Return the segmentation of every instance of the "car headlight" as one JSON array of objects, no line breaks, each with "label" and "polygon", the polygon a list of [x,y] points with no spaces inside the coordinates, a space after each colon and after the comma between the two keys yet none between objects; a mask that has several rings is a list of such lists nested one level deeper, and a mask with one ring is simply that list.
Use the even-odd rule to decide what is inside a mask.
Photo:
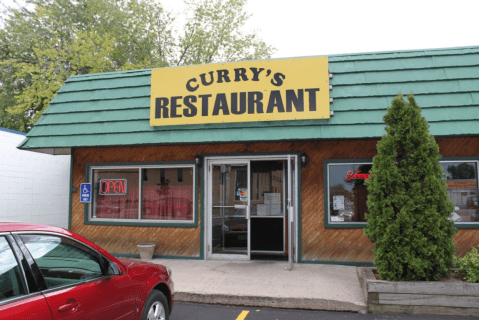
[{"label": "car headlight", "polygon": [[169,267],[165,267],[167,271],[169,277],[170,283],[171,294],[174,294],[175,291],[174,286],[174,282],[172,280],[172,271]]}]

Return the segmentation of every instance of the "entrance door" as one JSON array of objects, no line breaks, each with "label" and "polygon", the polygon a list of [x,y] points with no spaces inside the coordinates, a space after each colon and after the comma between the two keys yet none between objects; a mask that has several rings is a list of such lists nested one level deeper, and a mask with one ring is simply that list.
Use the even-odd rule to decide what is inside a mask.
[{"label": "entrance door", "polygon": [[210,219],[208,219],[209,237],[207,254],[208,258],[218,259],[239,260],[250,260],[250,163],[248,160],[240,161],[232,161],[212,160],[208,162],[208,211]]},{"label": "entrance door", "polygon": [[224,158],[206,158],[205,164],[206,176],[205,218],[206,236],[206,259],[242,260],[257,259],[288,260],[290,268],[296,257],[295,247],[297,234],[295,222],[297,214],[297,184],[296,175],[298,162],[296,155],[282,155],[278,156],[252,156],[240,159]]}]

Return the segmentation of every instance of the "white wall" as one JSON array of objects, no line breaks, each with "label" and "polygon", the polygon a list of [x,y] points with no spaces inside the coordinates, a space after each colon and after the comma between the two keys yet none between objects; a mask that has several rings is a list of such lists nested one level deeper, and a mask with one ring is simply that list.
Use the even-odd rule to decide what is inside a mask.
[{"label": "white wall", "polygon": [[29,151],[20,150],[15,148],[25,139],[25,135],[0,129],[0,220],[19,221],[52,225],[66,228],[68,227],[70,164],[70,156],[56,156]]}]

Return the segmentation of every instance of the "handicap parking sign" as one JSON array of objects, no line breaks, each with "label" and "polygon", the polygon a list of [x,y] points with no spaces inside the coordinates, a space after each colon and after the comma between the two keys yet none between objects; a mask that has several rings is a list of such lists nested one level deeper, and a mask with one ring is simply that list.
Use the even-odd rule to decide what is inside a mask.
[{"label": "handicap parking sign", "polygon": [[85,203],[90,203],[91,201],[91,183],[81,183],[80,191],[81,193],[80,198],[80,202]]}]

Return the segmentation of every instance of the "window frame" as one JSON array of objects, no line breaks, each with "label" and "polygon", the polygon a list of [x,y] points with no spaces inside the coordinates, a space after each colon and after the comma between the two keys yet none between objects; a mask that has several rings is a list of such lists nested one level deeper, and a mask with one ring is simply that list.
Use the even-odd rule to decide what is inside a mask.
[{"label": "window frame", "polygon": [[329,199],[330,199],[329,176],[329,166],[334,165],[349,165],[372,164],[372,159],[327,159],[323,160],[324,180],[324,218],[325,228],[364,228],[367,226],[367,222],[330,222],[330,204]]},{"label": "window frame", "polygon": [[[184,161],[182,162],[166,162],[144,163],[90,163],[86,164],[85,182],[93,184],[93,170],[98,169],[138,169],[140,188],[138,214],[138,219],[119,219],[97,218],[93,218],[93,195],[91,203],[84,203],[84,225],[100,225],[123,226],[138,226],[192,227],[196,228],[198,225],[198,180],[199,170],[193,161]],[[193,171],[193,220],[164,220],[142,219],[141,214],[143,198],[142,195],[142,180],[141,169],[183,169],[185,168],[191,168]]]},{"label": "window frame", "polygon": [[[367,226],[367,222],[329,222],[330,217],[329,192],[329,165],[345,165],[350,164],[354,165],[359,164],[372,164],[373,159],[327,159],[323,160],[324,182],[324,220],[325,228],[364,228]],[[442,157],[439,161],[439,163],[448,162],[477,162],[477,180],[479,184],[479,157],[470,156],[472,157]],[[454,227],[461,229],[479,229],[479,222],[455,222]],[[478,196],[479,194],[479,185],[478,186]]]},{"label": "window frame", "polygon": [[22,281],[25,288],[26,293],[21,295],[10,297],[0,301],[0,306],[27,299],[41,294],[39,291],[32,291],[31,283],[29,283],[25,273],[24,266],[21,261],[23,257],[20,254],[20,249],[15,242],[12,237],[10,232],[0,232],[0,237],[4,237],[13,255],[21,274]]},{"label": "window frame", "polygon": [[[38,269],[39,268],[36,261],[33,257],[32,253],[28,249],[20,236],[25,235],[40,235],[57,237],[66,239],[79,245],[84,250],[89,251],[98,258],[98,261],[101,267],[102,275],[98,277],[86,279],[82,279],[82,281],[77,282],[60,286],[49,288],[48,287],[38,292],[39,293],[48,293],[68,288],[77,286],[111,277],[116,275],[108,274],[107,265],[113,262],[102,254],[96,249],[91,247],[85,243],[67,235],[46,231],[16,231],[12,232],[17,238],[26,249],[29,256],[34,262]],[[43,274],[40,274],[35,277],[41,277],[44,282],[45,280]]]},{"label": "window frame", "polygon": [[[477,194],[479,197],[479,157],[442,157],[439,161],[440,163],[445,162],[476,162],[476,181],[478,182],[477,189]],[[455,221],[454,226],[459,229],[479,229],[479,221],[475,222],[468,222],[464,221],[466,222],[456,222]]]}]

